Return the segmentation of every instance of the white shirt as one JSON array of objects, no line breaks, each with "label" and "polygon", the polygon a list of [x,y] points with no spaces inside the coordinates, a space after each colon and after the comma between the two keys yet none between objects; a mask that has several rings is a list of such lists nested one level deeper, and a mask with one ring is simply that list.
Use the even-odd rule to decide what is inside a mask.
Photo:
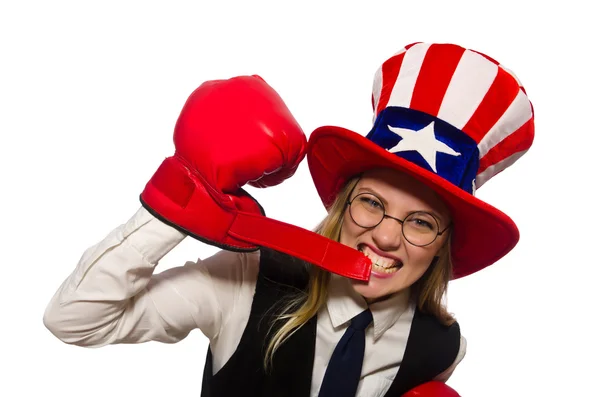
[{"label": "white shirt", "polygon": [[[258,273],[260,252],[240,253],[223,250],[208,258],[152,274],[159,260],[184,239],[185,235],[155,218],[141,207],[127,223],[116,228],[100,242],[86,250],[71,275],[64,281],[50,301],[44,314],[44,324],[57,337],[66,343],[90,347],[97,347],[119,343],[139,343],[153,340],[168,343],[180,341],[197,327],[209,339],[213,358],[213,373],[219,370],[234,353],[248,320]],[[408,292],[403,292],[370,306],[375,321],[366,331],[365,356],[357,396],[379,397],[385,394],[397,373],[408,337],[415,309],[408,299]],[[311,390],[311,396],[317,396],[328,362],[336,345],[352,318],[367,307],[363,298],[354,291],[347,279],[334,275],[330,284],[328,301],[318,314],[317,333]],[[462,336],[459,352],[454,364],[435,379],[446,381],[466,353],[466,341]]]}]

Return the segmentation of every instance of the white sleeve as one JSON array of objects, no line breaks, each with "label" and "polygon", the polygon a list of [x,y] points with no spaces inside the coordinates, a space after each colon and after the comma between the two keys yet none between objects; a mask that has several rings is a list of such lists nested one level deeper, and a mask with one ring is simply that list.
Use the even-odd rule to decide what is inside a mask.
[{"label": "white sleeve", "polygon": [[467,340],[461,335],[459,351],[455,360],[452,365],[439,375],[433,379],[439,381],[446,383],[458,365],[462,360],[466,354]]},{"label": "white sleeve", "polygon": [[[233,309],[240,284],[251,282],[257,271],[257,260],[252,257],[256,253],[246,254],[221,251],[206,260],[193,262],[152,275],[159,260],[184,239],[184,234],[160,221],[142,207],[127,223],[118,227],[100,242],[85,251],[76,268],[55,293],[46,308],[43,320],[46,327],[63,342],[82,346],[95,347],[119,343],[139,343],[153,340],[168,343],[174,343],[186,337],[192,329],[198,328],[211,339],[218,335],[221,327]],[[226,281],[220,280],[215,284],[209,272],[210,268],[229,269]]]}]

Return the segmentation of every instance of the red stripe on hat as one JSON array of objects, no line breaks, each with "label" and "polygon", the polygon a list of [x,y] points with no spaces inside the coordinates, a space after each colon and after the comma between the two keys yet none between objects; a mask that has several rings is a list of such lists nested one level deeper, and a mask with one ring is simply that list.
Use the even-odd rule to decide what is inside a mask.
[{"label": "red stripe on hat", "polygon": [[532,117],[518,129],[495,146],[481,159],[478,171],[478,174],[497,163],[516,153],[528,150],[532,145],[534,137],[534,118]]},{"label": "red stripe on hat", "polygon": [[390,98],[394,85],[396,82],[406,52],[402,52],[402,53],[392,57],[385,61],[382,66],[382,85],[379,100],[377,107],[376,114],[377,116],[386,107]]},{"label": "red stripe on hat", "polygon": [[410,107],[432,115],[437,115],[445,94],[459,62],[465,50],[464,48],[456,45],[447,45],[433,44],[429,48],[426,54],[417,79],[415,85],[411,101]]},{"label": "red stripe on hat", "polygon": [[481,103],[462,130],[478,143],[497,122],[511,104],[519,92],[519,85],[512,75],[503,69],[499,67],[497,76],[484,97]]}]

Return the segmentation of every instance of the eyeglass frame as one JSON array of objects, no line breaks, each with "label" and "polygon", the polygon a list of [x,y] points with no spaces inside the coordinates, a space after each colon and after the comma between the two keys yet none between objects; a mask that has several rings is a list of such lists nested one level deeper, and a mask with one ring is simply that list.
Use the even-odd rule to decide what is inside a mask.
[{"label": "eyeglass frame", "polygon": [[[436,241],[437,237],[440,236],[449,229],[452,225],[451,221],[446,228],[441,231],[437,232],[433,240],[426,244],[422,245],[418,245],[411,242],[406,236],[404,232],[404,223],[408,217],[416,213],[425,213],[431,215],[435,222],[439,231],[440,226],[438,221],[436,217],[428,212],[424,211],[413,211],[408,214],[401,220],[398,218],[391,216],[386,213],[386,209],[382,199],[376,195],[372,193],[368,192],[364,192],[358,194],[351,199],[349,198],[345,201],[351,218],[354,223],[358,226],[365,229],[374,229],[382,223],[384,219],[389,218],[395,220],[400,223],[401,227],[402,235],[406,241],[410,244],[414,246],[420,247],[424,247],[428,246],[432,244]],[[383,215],[378,223],[373,226],[366,227],[359,224],[354,218],[351,211],[351,207],[352,203],[355,199],[362,195],[369,195],[373,196],[378,199],[383,209]]]}]

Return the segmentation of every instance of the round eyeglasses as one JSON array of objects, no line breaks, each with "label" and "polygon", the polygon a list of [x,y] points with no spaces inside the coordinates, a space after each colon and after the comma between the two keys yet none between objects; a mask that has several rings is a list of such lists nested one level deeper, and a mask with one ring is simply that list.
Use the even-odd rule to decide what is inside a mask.
[{"label": "round eyeglasses", "polygon": [[402,233],[404,237],[410,244],[421,247],[426,246],[431,244],[451,226],[449,225],[443,230],[439,232],[439,224],[436,218],[432,214],[422,211],[418,211],[410,213],[402,220],[386,214],[384,204],[376,195],[369,193],[360,193],[351,200],[347,201],[351,218],[359,226],[365,228],[373,228],[377,226],[386,218],[394,219],[402,225]]}]

